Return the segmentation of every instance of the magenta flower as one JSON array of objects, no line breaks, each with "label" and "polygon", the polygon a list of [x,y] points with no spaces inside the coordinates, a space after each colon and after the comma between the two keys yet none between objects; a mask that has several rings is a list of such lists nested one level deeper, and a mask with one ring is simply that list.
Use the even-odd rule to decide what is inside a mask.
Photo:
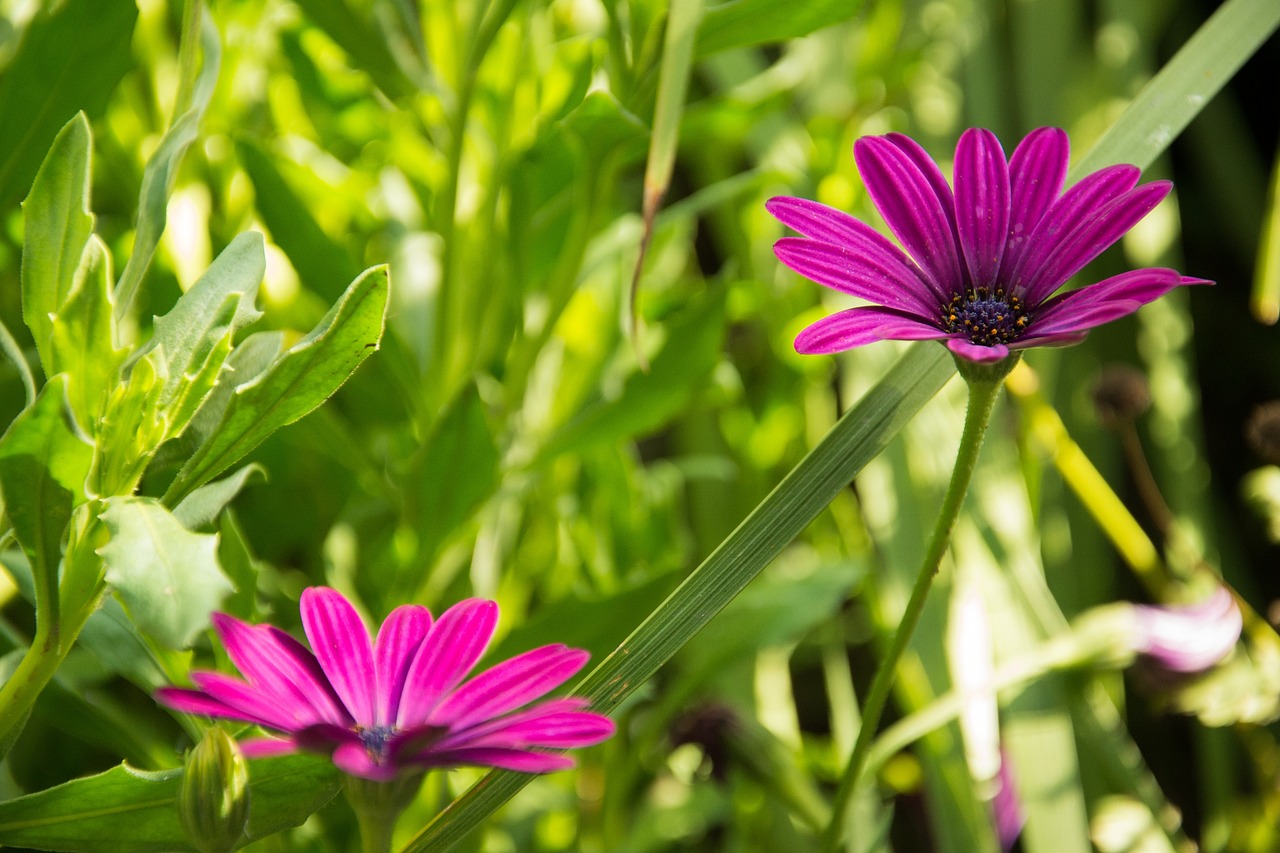
[{"label": "magenta flower", "polygon": [[1208,670],[1228,657],[1236,646],[1243,628],[1243,616],[1230,591],[1221,585],[1209,598],[1192,605],[1166,606],[1135,605],[1136,626],[1135,635],[1131,640],[1133,649],[1165,673],[1194,674]]},{"label": "magenta flower", "polygon": [[373,642],[352,603],[335,590],[318,587],[304,590],[300,605],[303,627],[314,654],[282,630],[270,625],[253,626],[221,613],[213,616],[215,629],[244,680],[215,672],[192,672],[197,689],[161,688],[156,698],[175,710],[253,723],[286,736],[247,741],[242,748],[249,757],[292,752],[301,749],[330,752],[336,765],[348,774],[378,781],[389,780],[405,769],[480,764],[527,772],[544,772],[572,767],[572,759],[547,751],[591,745],[610,737],[615,725],[605,716],[587,711],[585,698],[560,698],[522,708],[565,682],[586,664],[588,653],[561,645],[543,646],[502,662],[464,682],[492,638],[499,610],[493,601],[465,599],[434,620],[426,607],[405,604],[388,615]]},{"label": "magenta flower", "polygon": [[1138,186],[1139,168],[1119,164],[1092,173],[1062,193],[1070,153],[1065,131],[1043,127],[1026,136],[1008,161],[991,131],[971,128],[960,137],[955,154],[954,191],[923,147],[900,133],[858,139],[854,158],[872,200],[906,252],[867,225],[842,212],[813,201],[788,197],[774,197],[765,206],[777,219],[805,236],[778,240],[774,252],[787,267],[819,283],[877,304],[844,310],[811,324],[795,338],[799,353],[831,353],[882,340],[942,340],[954,354],[974,362],[996,362],[1020,348],[1078,343],[1092,328],[1130,313],[1181,284],[1209,283],[1162,267],[1131,271],[1055,297],[1054,292],[1137,223],[1169,193],[1172,184],[1162,180]]}]

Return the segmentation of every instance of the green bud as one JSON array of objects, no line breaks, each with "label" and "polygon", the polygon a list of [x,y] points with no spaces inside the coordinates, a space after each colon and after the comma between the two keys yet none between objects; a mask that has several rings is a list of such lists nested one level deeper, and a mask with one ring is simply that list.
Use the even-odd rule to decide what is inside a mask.
[{"label": "green bud", "polygon": [[250,795],[248,784],[248,766],[235,740],[221,728],[214,727],[206,731],[199,743],[187,754],[178,805],[181,821],[190,841],[202,853],[229,853],[237,848],[243,839],[249,815]]}]

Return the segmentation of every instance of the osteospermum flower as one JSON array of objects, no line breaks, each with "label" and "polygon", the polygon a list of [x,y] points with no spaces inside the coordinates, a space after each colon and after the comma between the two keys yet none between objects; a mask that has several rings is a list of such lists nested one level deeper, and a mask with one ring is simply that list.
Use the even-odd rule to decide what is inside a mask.
[{"label": "osteospermum flower", "polygon": [[314,653],[280,629],[267,625],[252,626],[225,614],[214,614],[214,627],[244,680],[215,672],[194,672],[191,677],[198,689],[161,688],[156,695],[163,704],[180,711],[249,722],[284,735],[243,743],[243,752],[251,757],[305,750],[330,752],[336,765],[350,775],[378,781],[390,780],[404,769],[480,764],[528,772],[545,772],[573,766],[571,759],[548,751],[596,744],[613,734],[614,725],[607,717],[584,710],[588,702],[580,698],[561,698],[523,707],[561,685],[585,665],[588,653],[561,645],[543,646],[507,660],[464,681],[485,650],[495,629],[498,613],[495,602],[477,599],[462,600],[435,620],[425,606],[401,605],[386,618],[373,642],[353,605],[336,590],[321,587],[305,589],[300,604],[303,627]]},{"label": "osteospermum flower", "polygon": [[1138,269],[1054,297],[1060,287],[1137,223],[1169,193],[1172,184],[1161,180],[1138,186],[1139,168],[1120,164],[1094,172],[1063,192],[1070,147],[1064,130],[1042,127],[1027,136],[1007,161],[997,138],[988,130],[970,129],[961,136],[955,154],[954,191],[923,147],[900,133],[858,139],[854,158],[869,195],[906,252],[864,223],[826,205],[798,198],[775,197],[766,204],[772,215],[805,237],[779,239],[774,252],[791,269],[819,283],[877,304],[844,310],[816,322],[798,334],[795,347],[801,353],[830,353],[881,340],[942,340],[954,354],[974,362],[995,362],[1022,348],[1080,342],[1091,328],[1128,314],[1181,284],[1208,283],[1165,268]]}]

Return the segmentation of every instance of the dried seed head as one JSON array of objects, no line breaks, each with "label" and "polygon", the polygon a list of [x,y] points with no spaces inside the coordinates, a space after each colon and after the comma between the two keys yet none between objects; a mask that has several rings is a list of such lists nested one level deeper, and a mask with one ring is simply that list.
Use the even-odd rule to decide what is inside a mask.
[{"label": "dried seed head", "polygon": [[1150,391],[1146,377],[1140,370],[1128,365],[1116,364],[1106,368],[1099,374],[1092,390],[1092,400],[1100,423],[1107,428],[1114,428],[1134,420],[1146,412],[1151,406]]},{"label": "dried seed head", "polygon": [[1256,407],[1246,423],[1245,432],[1247,441],[1255,453],[1266,462],[1273,464],[1280,464],[1280,400],[1266,402]]}]

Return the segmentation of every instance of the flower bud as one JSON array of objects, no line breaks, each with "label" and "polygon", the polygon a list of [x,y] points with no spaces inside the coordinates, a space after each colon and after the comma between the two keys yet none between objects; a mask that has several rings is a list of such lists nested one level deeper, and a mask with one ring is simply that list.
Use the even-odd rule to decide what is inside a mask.
[{"label": "flower bud", "polygon": [[249,815],[250,799],[247,763],[236,741],[220,727],[212,727],[186,756],[178,804],[180,819],[191,843],[202,853],[231,853],[243,839]]}]

